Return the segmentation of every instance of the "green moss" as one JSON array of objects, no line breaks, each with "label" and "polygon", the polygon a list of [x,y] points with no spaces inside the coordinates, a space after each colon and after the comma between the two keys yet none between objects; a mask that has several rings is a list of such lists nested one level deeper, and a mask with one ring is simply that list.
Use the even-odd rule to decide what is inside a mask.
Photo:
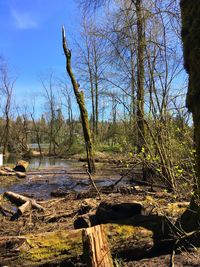
[{"label": "green moss", "polygon": [[27,246],[21,248],[21,257],[28,261],[35,262],[39,262],[47,260],[49,261],[57,258],[62,258],[66,259],[70,257],[74,257],[82,254],[82,239],[81,232],[73,231],[69,233],[62,231],[55,231],[57,232],[52,232],[35,236],[31,235],[26,236],[27,238],[27,243],[29,248],[27,252]]},{"label": "green moss", "polygon": [[140,240],[144,238],[151,239],[152,239],[153,233],[153,232],[142,227],[137,227],[129,225],[112,224],[108,224],[107,226],[106,224],[106,232],[108,236],[111,246],[119,242],[122,243],[128,239],[130,238],[131,239]]},{"label": "green moss", "polygon": [[190,203],[172,203],[168,204],[166,212],[168,213],[166,214],[174,217],[178,217],[182,215],[184,211],[188,208],[189,204]]}]

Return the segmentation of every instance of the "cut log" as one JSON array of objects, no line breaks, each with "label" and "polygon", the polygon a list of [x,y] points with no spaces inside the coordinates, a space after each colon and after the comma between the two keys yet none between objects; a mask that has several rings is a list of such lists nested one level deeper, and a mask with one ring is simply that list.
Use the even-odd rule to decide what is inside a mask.
[{"label": "cut log", "polygon": [[82,231],[83,245],[83,252],[85,260],[86,263],[88,267],[114,267],[111,254],[106,235],[104,231],[104,227],[103,225],[99,225],[94,227],[88,228]]},{"label": "cut log", "polygon": [[44,210],[44,207],[43,207],[37,203],[34,199],[29,198],[22,195],[17,194],[13,192],[8,191],[4,193],[4,196],[9,199],[9,200],[15,204],[20,205],[21,205],[29,201],[31,202],[32,207],[42,211]]},{"label": "cut log", "polygon": [[19,160],[13,170],[17,172],[26,172],[27,169],[29,165],[29,163],[25,161],[21,160],[20,161]]},{"label": "cut log", "polygon": [[16,220],[27,211],[30,211],[32,207],[32,205],[31,201],[28,201],[26,202],[18,208],[16,213],[14,213],[10,220],[12,221]]},{"label": "cut log", "polygon": [[32,205],[31,201],[28,201],[26,202],[18,208],[17,212],[20,216],[21,215],[27,211],[29,211],[31,209]]}]

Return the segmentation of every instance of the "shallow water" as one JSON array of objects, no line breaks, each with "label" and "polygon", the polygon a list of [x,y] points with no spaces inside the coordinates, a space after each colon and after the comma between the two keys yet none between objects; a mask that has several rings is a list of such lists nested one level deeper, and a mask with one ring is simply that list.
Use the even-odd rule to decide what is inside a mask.
[{"label": "shallow water", "polygon": [[[0,180],[0,194],[6,191],[12,191],[21,194],[26,194],[33,197],[37,199],[47,199],[51,197],[51,192],[57,190],[62,190],[71,192],[73,191],[78,192],[87,190],[90,184],[88,177],[83,166],[83,163],[76,160],[70,160],[54,158],[48,158],[46,157],[42,159],[36,158],[31,159],[26,179],[17,179],[12,181],[10,177],[4,177],[7,181],[7,182]],[[103,186],[108,185],[112,182],[110,178],[114,178],[117,174],[110,170],[108,170],[95,179],[97,186]],[[16,162],[16,159],[12,158],[7,163],[12,163]],[[100,168],[107,168],[104,165]]]},{"label": "shallow water", "polygon": [[[41,159],[39,158],[32,158],[29,162],[29,166],[26,179],[16,179],[12,177],[2,177],[0,181],[0,194],[6,191],[13,191],[17,193],[23,193],[38,198],[46,198],[50,197],[50,193],[54,190],[56,190],[60,188],[68,190],[72,190],[75,185],[77,181],[65,173],[71,171],[69,170],[75,169],[79,172],[83,171],[82,168],[83,163],[74,160],[70,160],[55,158],[51,158],[45,157]],[[18,161],[15,157],[10,157],[5,160],[4,158],[4,165],[8,164],[12,164]],[[45,174],[49,172],[52,174]]]}]

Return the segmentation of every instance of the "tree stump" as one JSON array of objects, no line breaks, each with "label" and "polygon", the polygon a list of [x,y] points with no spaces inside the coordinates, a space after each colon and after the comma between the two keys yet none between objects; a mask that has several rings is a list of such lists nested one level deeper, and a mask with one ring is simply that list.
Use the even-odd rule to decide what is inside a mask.
[{"label": "tree stump", "polygon": [[20,161],[19,160],[13,170],[17,172],[26,172],[27,169],[29,165],[29,163],[25,161],[21,160]]},{"label": "tree stump", "polygon": [[83,244],[83,251],[85,259],[86,262],[88,267],[114,267],[109,246],[108,245],[107,238],[104,231],[104,226],[102,225],[96,225],[98,226],[88,228],[83,230],[82,232]]}]

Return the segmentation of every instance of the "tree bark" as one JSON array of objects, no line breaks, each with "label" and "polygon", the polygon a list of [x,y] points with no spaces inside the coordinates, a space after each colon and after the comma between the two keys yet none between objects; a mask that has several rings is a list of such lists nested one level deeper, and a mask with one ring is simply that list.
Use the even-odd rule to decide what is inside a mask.
[{"label": "tree bark", "polygon": [[86,107],[85,108],[84,94],[83,92],[79,90],[79,86],[76,80],[71,67],[71,52],[68,47],[67,44],[65,32],[64,27],[62,29],[63,49],[65,54],[66,60],[66,69],[71,81],[73,87],[77,102],[79,106],[81,116],[83,132],[85,141],[87,155],[88,169],[90,173],[95,173],[95,164],[93,152],[93,148],[91,135],[90,130],[88,115]]},{"label": "tree bark", "polygon": [[194,193],[191,199],[190,207],[182,216],[180,220],[182,226],[185,230],[190,231],[198,227],[199,227],[200,213],[200,206],[199,202],[200,198],[200,105],[199,107],[200,99],[200,51],[200,4],[198,0],[189,1],[185,0],[180,1],[182,20],[182,36],[184,56],[184,66],[189,76],[189,83],[186,104],[190,113],[191,111],[193,116],[194,130],[194,144],[196,151],[195,155],[196,163],[196,176],[194,180]]}]

